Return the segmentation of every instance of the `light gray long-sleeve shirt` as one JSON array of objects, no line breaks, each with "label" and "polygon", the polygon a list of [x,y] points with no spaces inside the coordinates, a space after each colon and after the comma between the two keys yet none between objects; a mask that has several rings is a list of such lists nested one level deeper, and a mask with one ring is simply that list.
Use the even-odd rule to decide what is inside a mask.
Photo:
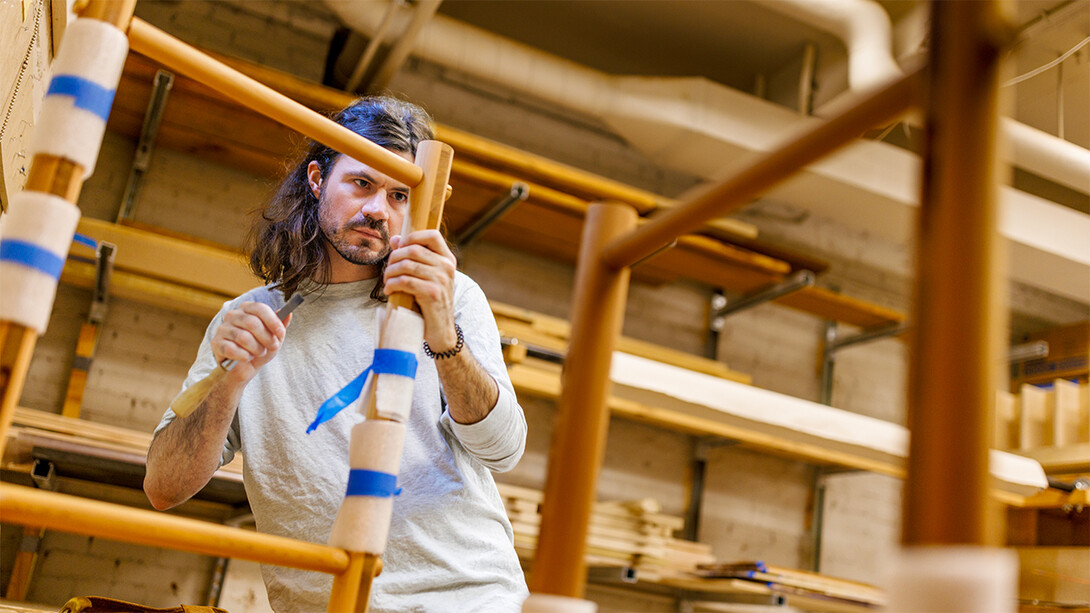
[{"label": "light gray long-sleeve shirt", "polygon": [[[507,471],[515,465],[525,449],[526,423],[503,362],[497,328],[482,290],[472,280],[458,272],[454,300],[456,320],[464,332],[466,347],[498,383],[499,399],[485,420],[469,425],[458,424],[445,412],[435,364],[419,350],[417,375],[398,482],[403,491],[395,499],[383,570],[372,587],[372,612],[518,612],[528,590],[513,546],[513,533],[490,471]],[[304,433],[320,405],[369,365],[378,337],[377,313],[386,306],[368,297],[376,280],[329,285],[297,308],[278,355],[260,370],[244,391],[222,455],[225,464],[239,451],[245,454],[244,481],[259,532],[325,544],[345,492],[349,470],[348,453],[351,427],[362,419],[354,404],[309,435]],[[332,580],[330,575],[264,565],[263,573],[272,607],[280,613],[325,611]],[[228,303],[212,321],[182,389],[203,378],[216,365],[209,343],[224,314],[244,301],[262,302],[276,309],[284,303],[280,292],[259,287]],[[169,424],[176,416],[168,409],[157,431]]]}]

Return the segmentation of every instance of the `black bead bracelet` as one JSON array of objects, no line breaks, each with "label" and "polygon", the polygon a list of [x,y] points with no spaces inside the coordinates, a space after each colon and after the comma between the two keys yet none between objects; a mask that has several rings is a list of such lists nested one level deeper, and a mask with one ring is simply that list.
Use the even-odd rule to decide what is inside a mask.
[{"label": "black bead bracelet", "polygon": [[462,330],[456,322],[454,325],[457,337],[457,341],[455,347],[449,350],[441,352],[434,352],[429,346],[427,341],[423,341],[423,348],[425,355],[430,358],[438,360],[451,358],[457,355],[462,349],[464,345],[464,336]]}]

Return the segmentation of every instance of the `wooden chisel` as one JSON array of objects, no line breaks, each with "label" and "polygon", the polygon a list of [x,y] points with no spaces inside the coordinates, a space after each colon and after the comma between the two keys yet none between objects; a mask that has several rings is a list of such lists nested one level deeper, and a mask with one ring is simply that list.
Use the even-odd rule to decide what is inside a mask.
[{"label": "wooden chisel", "polygon": [[[214,386],[226,376],[236,364],[236,360],[230,359],[225,359],[205,377],[188,388],[175,398],[170,407],[177,416],[183,418],[190,414],[203,403]],[[305,301],[300,294],[296,294],[276,312],[277,317],[283,321],[296,308]]]}]

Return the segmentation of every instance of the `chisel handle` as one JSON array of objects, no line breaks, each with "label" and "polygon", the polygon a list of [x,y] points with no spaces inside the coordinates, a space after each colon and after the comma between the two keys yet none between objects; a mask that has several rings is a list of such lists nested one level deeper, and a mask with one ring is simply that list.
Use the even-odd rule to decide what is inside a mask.
[{"label": "chisel handle", "polygon": [[[236,365],[236,360],[226,359],[221,362],[204,378],[189,387],[176,397],[169,407],[180,418],[186,417],[202,404],[212,390],[228,373]],[[283,322],[291,312],[303,302],[302,295],[297,294],[275,313]]]}]

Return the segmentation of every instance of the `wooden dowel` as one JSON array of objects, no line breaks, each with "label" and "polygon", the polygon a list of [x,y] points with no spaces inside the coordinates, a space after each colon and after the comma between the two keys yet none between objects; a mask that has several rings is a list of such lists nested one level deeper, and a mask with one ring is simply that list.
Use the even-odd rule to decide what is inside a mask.
[{"label": "wooden dowel", "polygon": [[38,336],[36,331],[16,323],[0,320],[0,456],[5,448],[8,439],[7,435],[22,391],[26,375]]},{"label": "wooden dowel", "polygon": [[1004,25],[996,2],[935,2],[933,10],[924,171],[918,236],[915,315],[916,337],[909,364],[908,423],[911,435],[902,541],[907,545],[961,544],[998,545],[997,509],[988,501],[990,444],[993,432],[992,413],[1002,357],[1002,333],[1005,328],[1005,286],[999,254],[1006,247],[997,232],[999,67]]},{"label": "wooden dowel", "polygon": [[360,552],[348,552],[348,566],[342,573],[335,575],[327,608],[327,613],[342,613],[355,610],[365,565],[367,554]]},{"label": "wooden dowel", "polygon": [[616,241],[604,250],[603,257],[606,263],[615,268],[630,266],[658,250],[683,234],[690,232],[709,220],[743,206],[773,186],[802,170],[807,165],[850,143],[870,128],[891,123],[915,105],[920,76],[916,73],[905,76],[858,102],[842,113],[803,132],[734,175],[686,202],[655,218],[650,222]]},{"label": "wooden dowel", "polygon": [[6,522],[153,546],[185,551],[211,556],[245,559],[262,563],[334,574],[343,573],[349,564],[348,553],[340,549],[166,514],[4,483],[0,487],[0,513]]},{"label": "wooden dowel", "polygon": [[216,60],[138,18],[134,18],[129,29],[130,45],[132,49],[157,61],[171,69],[195,79],[240,103],[315,140],[368,165],[400,182],[412,187],[418,185],[424,177],[421,169],[407,160]]},{"label": "wooden dowel", "polygon": [[137,0],[92,0],[78,11],[80,17],[89,18],[112,24],[120,30],[126,31],[133,14]]},{"label": "wooden dowel", "polygon": [[83,181],[84,170],[82,166],[69,160],[48,154],[36,154],[33,158],[28,173],[24,190],[41,192],[59,196],[74,204],[78,201]]},{"label": "wooden dowel", "polygon": [[[22,391],[25,378],[38,336],[37,332],[17,323],[0,320],[0,453],[7,444],[7,434]],[[83,166],[65,159],[47,154],[37,154],[32,159],[24,190],[43,192],[61,197],[74,204],[78,199],[83,180]]]},{"label": "wooden dowel", "polygon": [[638,213],[631,205],[616,203],[595,203],[589,208],[582,238],[574,292],[571,341],[563,374],[562,390],[550,449],[539,539],[531,576],[534,592],[578,598],[583,596],[586,580],[585,541],[604,452],[609,420],[607,401],[611,387],[609,373],[613,348],[621,330],[631,269],[613,269],[600,262],[601,250],[612,240],[635,227]]},{"label": "wooden dowel", "polygon": [[[399,232],[404,235],[420,229],[438,229],[445,203],[445,194],[454,153],[450,145],[436,140],[422,141],[418,146],[414,165],[422,171],[423,180],[410,189],[410,209]],[[392,294],[389,298],[390,307],[402,307],[412,309],[414,305],[412,297],[406,294]]]}]

